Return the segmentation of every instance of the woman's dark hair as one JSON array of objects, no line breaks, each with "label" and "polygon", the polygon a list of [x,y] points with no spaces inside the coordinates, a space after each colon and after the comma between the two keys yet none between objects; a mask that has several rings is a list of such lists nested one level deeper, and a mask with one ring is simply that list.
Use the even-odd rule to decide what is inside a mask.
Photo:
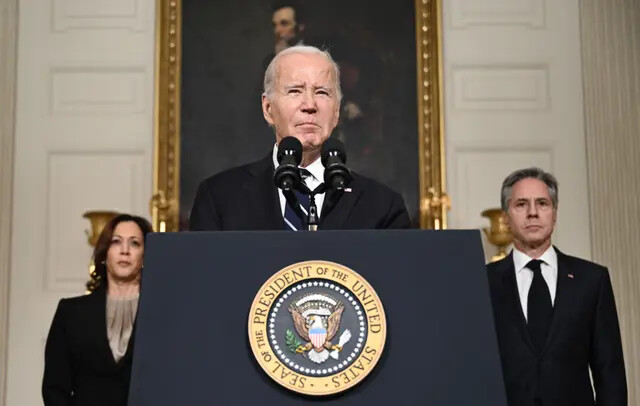
[{"label": "woman's dark hair", "polygon": [[[137,224],[141,231],[144,239],[146,242],[146,237],[149,232],[153,232],[152,226],[148,220],[138,216],[127,214],[120,214],[108,222],[103,229],[96,244],[93,254],[95,269],[90,275],[91,279],[86,284],[87,289],[92,292],[102,286],[107,277],[106,264],[105,264],[108,251],[117,225],[123,222],[133,222]],[[104,286],[106,289],[106,282]]]}]

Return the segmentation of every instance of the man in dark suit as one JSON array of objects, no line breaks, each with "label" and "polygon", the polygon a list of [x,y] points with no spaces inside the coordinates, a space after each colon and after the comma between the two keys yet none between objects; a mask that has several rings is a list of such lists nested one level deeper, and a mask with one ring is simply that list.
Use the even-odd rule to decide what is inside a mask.
[{"label": "man in dark suit", "polygon": [[[293,136],[301,142],[303,150],[300,167],[304,169],[303,180],[312,191],[322,182],[324,170],[320,157],[321,148],[336,126],[339,118],[341,94],[338,67],[329,54],[314,47],[301,45],[288,48],[277,55],[266,69],[262,99],[263,115],[268,124],[274,129],[276,141],[273,152],[259,161],[225,171],[202,182],[197,192],[190,217],[190,230],[264,230],[301,229],[301,219],[291,219],[292,212],[300,214],[300,210],[293,210],[283,194],[275,185],[273,179],[274,171],[278,164],[276,159],[279,141],[288,136]],[[381,184],[354,173],[353,179],[343,193],[329,191],[315,196],[315,202],[320,210],[319,229],[364,229],[409,228],[410,220],[401,196]],[[309,209],[303,204],[302,211]]]},{"label": "man in dark suit", "polygon": [[[506,258],[488,265],[488,276],[508,402],[509,406],[551,406],[586,405],[627,406],[627,389],[619,326],[613,292],[607,268],[591,262],[564,254],[551,245],[551,237],[556,220],[558,200],[558,186],[554,177],[538,168],[529,168],[513,172],[502,184],[501,202],[505,220],[514,238],[514,249]],[[591,387],[590,369],[595,387]]]}]

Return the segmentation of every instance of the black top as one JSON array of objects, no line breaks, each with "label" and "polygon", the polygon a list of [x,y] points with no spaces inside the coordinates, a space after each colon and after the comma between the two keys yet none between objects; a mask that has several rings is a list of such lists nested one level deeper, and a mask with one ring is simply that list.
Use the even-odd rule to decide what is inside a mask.
[{"label": "black top", "polygon": [[65,406],[69,405],[80,406],[126,406],[131,372],[134,333],[132,333],[126,353],[118,363],[114,360],[108,339],[106,321],[106,288],[102,287],[92,294],[61,300],[54,316],[47,340],[45,351],[45,365],[42,392],[45,406]]}]

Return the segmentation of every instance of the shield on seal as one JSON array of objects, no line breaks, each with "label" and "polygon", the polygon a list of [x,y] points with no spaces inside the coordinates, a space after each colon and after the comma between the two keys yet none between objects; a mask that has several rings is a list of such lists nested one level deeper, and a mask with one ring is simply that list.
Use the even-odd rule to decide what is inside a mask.
[{"label": "shield on seal", "polygon": [[324,327],[312,327],[309,331],[309,337],[314,348],[321,349],[326,341],[327,331]]}]

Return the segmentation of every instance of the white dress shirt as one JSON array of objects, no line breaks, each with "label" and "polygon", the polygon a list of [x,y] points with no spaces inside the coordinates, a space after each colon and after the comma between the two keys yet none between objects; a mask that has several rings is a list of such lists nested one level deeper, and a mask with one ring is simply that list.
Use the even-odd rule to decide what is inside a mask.
[{"label": "white dress shirt", "polygon": [[[316,161],[304,168],[310,172],[311,176],[306,177],[303,181],[309,189],[313,191],[316,188],[323,182],[324,172],[324,167],[321,162],[320,156]],[[315,201],[318,211],[317,213],[319,219],[321,212],[325,196],[325,193],[320,193],[315,195]],[[282,190],[278,188],[279,197],[282,216],[284,217],[284,215],[286,204],[286,199]],[[278,146],[275,144],[273,152],[273,160],[275,169],[279,166],[277,159]]]},{"label": "white dress shirt", "polygon": [[[523,313],[526,319],[528,319],[527,307],[528,303],[528,295],[533,279],[533,271],[525,267],[530,261],[537,258],[532,258],[514,247],[513,250],[513,258],[518,290]],[[552,306],[555,301],[558,270],[557,253],[551,245],[538,259],[542,261],[541,266],[541,272],[550,292]]]}]

